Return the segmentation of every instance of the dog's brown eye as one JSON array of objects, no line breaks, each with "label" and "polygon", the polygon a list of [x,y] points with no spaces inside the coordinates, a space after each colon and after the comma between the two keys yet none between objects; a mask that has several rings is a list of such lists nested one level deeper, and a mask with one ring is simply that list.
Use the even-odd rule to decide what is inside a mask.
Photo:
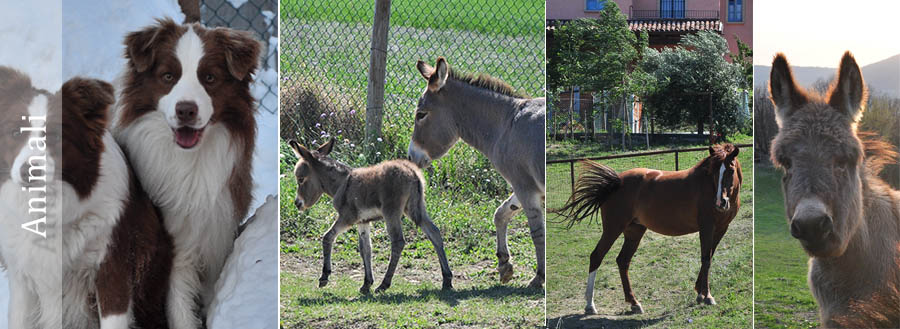
[{"label": "dog's brown eye", "polygon": [[214,75],[210,74],[208,74],[205,76],[205,80],[207,83],[211,83],[215,82],[216,79]]},{"label": "dog's brown eye", "polygon": [[427,113],[423,112],[417,112],[416,115],[416,121],[418,121],[424,119],[427,115]]},{"label": "dog's brown eye", "polygon": [[163,75],[163,80],[167,82],[171,82],[174,78],[174,75],[172,73],[168,73],[168,72],[164,74]]}]

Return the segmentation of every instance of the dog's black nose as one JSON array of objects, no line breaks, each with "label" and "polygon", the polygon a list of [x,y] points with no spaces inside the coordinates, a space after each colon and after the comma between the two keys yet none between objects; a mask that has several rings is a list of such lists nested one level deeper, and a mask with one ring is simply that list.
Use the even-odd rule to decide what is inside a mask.
[{"label": "dog's black nose", "polygon": [[184,124],[193,124],[197,116],[198,111],[198,107],[195,102],[191,101],[180,101],[175,105],[176,115],[179,123]]}]

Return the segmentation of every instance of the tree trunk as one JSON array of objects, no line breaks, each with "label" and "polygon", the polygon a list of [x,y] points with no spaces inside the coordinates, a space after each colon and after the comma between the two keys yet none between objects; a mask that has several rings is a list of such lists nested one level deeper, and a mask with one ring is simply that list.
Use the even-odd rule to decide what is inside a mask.
[{"label": "tree trunk", "polygon": [[[370,59],[367,90],[366,111],[366,124],[365,129],[366,145],[377,145],[376,140],[381,136],[383,112],[386,66],[386,52],[388,41],[391,0],[376,0],[370,52]],[[374,159],[377,147],[368,147],[369,159]]]},{"label": "tree trunk", "polygon": [[574,129],[573,125],[574,113],[574,92],[575,86],[572,86],[570,90],[569,97],[570,98],[569,107],[567,130],[571,139],[574,139]]},{"label": "tree trunk", "polygon": [[704,131],[704,126],[702,118],[701,120],[698,120],[697,125],[697,131],[698,135],[702,135]]}]

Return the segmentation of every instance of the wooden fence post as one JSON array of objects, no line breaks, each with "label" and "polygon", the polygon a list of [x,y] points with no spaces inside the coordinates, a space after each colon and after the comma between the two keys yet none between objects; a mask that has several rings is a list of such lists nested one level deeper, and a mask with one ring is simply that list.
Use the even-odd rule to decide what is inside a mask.
[{"label": "wooden fence post", "polygon": [[384,92],[386,68],[386,53],[388,42],[388,38],[391,0],[376,0],[370,52],[370,60],[368,76],[366,111],[366,145],[368,149],[370,160],[375,154],[375,145],[377,140],[381,135],[384,100]]}]

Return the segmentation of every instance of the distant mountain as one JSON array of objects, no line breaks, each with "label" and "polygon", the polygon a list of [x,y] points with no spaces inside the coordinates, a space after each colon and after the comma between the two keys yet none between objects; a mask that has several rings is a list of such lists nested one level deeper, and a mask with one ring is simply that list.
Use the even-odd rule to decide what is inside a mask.
[{"label": "distant mountain", "polygon": [[[900,53],[881,61],[867,65],[861,68],[864,78],[870,89],[876,92],[900,98]],[[792,66],[793,73],[798,84],[805,87],[809,87],[819,79],[825,79],[829,80],[833,79],[836,73],[836,68]],[[771,68],[770,66],[754,65],[754,86],[763,88],[767,87]]]}]

